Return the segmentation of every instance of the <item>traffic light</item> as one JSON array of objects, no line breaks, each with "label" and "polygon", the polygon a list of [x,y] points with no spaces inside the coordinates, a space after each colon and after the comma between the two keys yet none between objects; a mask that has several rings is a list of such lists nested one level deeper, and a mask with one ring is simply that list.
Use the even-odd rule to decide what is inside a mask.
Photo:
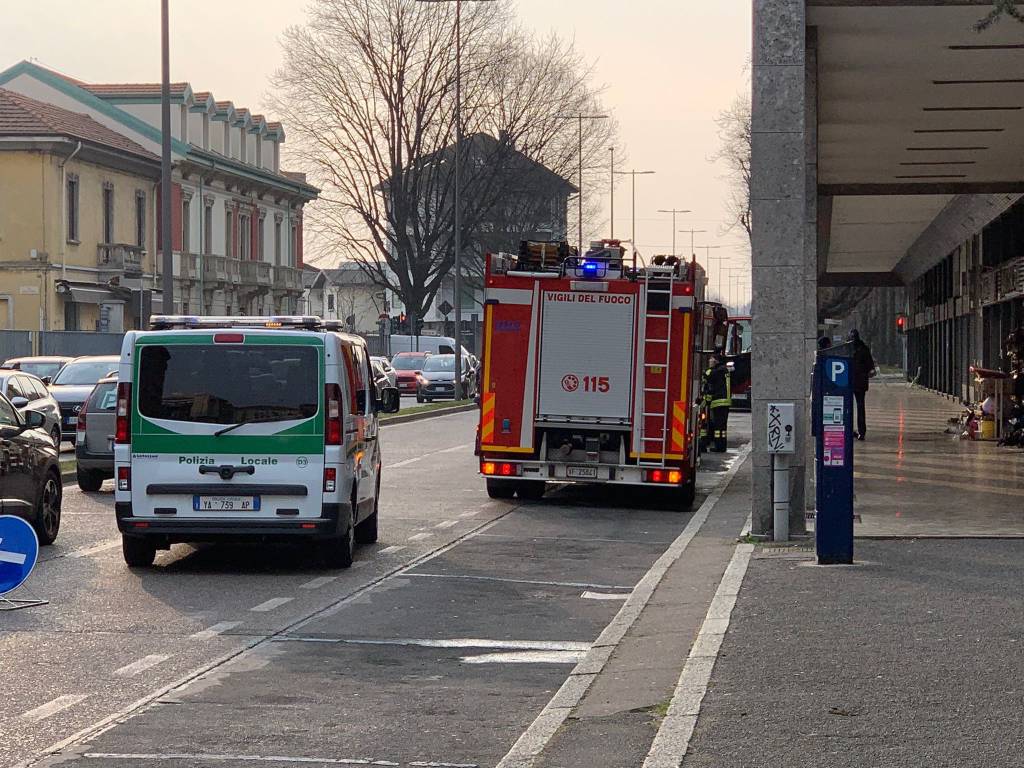
[{"label": "traffic light", "polygon": [[896,329],[898,334],[902,335],[907,332],[907,316],[901,313],[896,316]]},{"label": "traffic light", "polygon": [[415,322],[415,328],[414,335],[418,336],[422,334],[424,324],[424,320],[421,318],[417,318]]}]

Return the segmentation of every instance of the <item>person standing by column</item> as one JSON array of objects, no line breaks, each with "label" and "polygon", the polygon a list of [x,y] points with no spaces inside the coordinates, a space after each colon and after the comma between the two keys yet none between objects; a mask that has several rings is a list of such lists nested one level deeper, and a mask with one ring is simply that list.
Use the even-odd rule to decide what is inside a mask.
[{"label": "person standing by column", "polygon": [[870,349],[861,338],[858,329],[852,329],[848,336],[848,340],[852,347],[852,373],[851,382],[856,404],[856,414],[857,440],[864,441],[866,437],[866,424],[865,397],[869,387],[869,379],[876,375],[876,366]]}]

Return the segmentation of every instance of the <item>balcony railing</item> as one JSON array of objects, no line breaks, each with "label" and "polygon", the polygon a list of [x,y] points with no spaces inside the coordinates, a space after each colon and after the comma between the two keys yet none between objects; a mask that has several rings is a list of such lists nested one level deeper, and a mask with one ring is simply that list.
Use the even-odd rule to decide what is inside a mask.
[{"label": "balcony railing", "polygon": [[228,266],[227,264],[228,260],[225,256],[209,255],[204,255],[202,260],[203,262],[203,276],[204,282],[211,283],[223,283],[228,282],[229,278]]},{"label": "balcony railing", "polygon": [[241,273],[241,282],[246,285],[267,286],[272,285],[272,269],[270,263],[259,261],[240,261]]},{"label": "balcony railing", "polygon": [[302,279],[302,271],[293,267],[283,266],[276,266],[274,269],[274,286],[277,290],[289,292],[296,292],[301,293],[303,288]]},{"label": "balcony railing", "polygon": [[191,253],[179,253],[179,260],[178,275],[181,279],[193,281],[198,279],[199,275],[199,256]]},{"label": "balcony railing", "polygon": [[112,270],[134,275],[141,275],[143,258],[145,254],[145,249],[139,246],[124,244],[98,244],[97,260],[98,268]]}]

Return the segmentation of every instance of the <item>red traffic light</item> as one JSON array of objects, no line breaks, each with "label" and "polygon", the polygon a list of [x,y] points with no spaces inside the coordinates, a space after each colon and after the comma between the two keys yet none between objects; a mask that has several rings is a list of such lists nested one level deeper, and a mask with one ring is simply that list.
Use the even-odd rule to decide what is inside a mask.
[{"label": "red traffic light", "polygon": [[898,333],[904,333],[907,328],[907,317],[903,314],[899,314],[896,318],[896,325]]}]

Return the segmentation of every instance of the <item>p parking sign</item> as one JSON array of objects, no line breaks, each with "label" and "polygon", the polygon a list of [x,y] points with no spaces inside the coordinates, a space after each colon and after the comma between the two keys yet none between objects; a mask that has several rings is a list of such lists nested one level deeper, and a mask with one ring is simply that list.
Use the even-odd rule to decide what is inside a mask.
[{"label": "p parking sign", "polygon": [[826,376],[833,386],[838,388],[845,389],[849,388],[849,374],[850,360],[839,358],[826,358],[824,362]]}]

